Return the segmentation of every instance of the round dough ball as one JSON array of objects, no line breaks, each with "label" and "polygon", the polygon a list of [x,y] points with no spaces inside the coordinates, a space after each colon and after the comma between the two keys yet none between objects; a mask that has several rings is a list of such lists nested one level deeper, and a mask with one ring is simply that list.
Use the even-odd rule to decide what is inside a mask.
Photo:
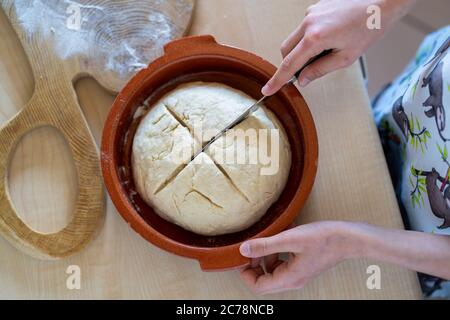
[{"label": "round dough ball", "polygon": [[[262,105],[257,111],[215,142],[204,152],[191,161],[191,157],[220,130],[224,128],[247,108],[257,101],[244,93],[223,84],[217,83],[191,82],[178,87],[167,94],[154,104],[139,125],[134,138],[132,153],[132,167],[136,188],[141,197],[163,218],[197,234],[212,236],[236,232],[243,230],[257,222],[278,198],[284,188],[289,174],[291,162],[291,151],[286,133],[275,115]],[[245,133],[240,135],[234,133]]]}]

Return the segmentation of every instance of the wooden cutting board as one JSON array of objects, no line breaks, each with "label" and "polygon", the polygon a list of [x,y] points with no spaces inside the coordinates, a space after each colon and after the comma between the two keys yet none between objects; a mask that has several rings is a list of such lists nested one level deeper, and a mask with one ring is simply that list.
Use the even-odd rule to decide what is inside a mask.
[{"label": "wooden cutting board", "polygon": [[[14,245],[32,256],[44,259],[63,258],[82,249],[93,237],[100,227],[104,216],[104,193],[99,165],[97,148],[79,105],[73,86],[78,78],[88,75],[94,77],[104,88],[116,93],[136,71],[147,66],[149,62],[160,55],[164,44],[183,35],[189,27],[195,0],[140,1],[134,0],[121,1],[89,0],[76,1],[66,0],[2,0],[1,5],[19,38],[27,56],[34,76],[35,88],[31,99],[22,110],[0,129],[0,179],[6,183],[0,184],[0,233]],[[77,175],[78,192],[71,221],[61,231],[45,234],[34,230],[19,217],[11,201],[7,181],[11,155],[17,143],[32,130],[47,126],[56,128],[66,139],[71,151]]]}]

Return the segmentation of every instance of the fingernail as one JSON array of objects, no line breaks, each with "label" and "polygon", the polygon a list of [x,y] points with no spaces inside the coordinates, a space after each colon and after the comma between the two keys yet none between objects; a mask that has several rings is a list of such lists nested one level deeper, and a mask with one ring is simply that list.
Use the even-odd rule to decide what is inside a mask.
[{"label": "fingernail", "polygon": [[262,88],[261,93],[265,96],[267,96],[268,95],[269,87],[270,86],[266,85]]},{"label": "fingernail", "polygon": [[311,81],[308,78],[304,77],[299,81],[299,85],[302,87],[303,87],[307,86]]},{"label": "fingernail", "polygon": [[247,258],[250,254],[250,244],[247,242],[243,243],[240,247],[240,252],[243,256],[247,256]]}]

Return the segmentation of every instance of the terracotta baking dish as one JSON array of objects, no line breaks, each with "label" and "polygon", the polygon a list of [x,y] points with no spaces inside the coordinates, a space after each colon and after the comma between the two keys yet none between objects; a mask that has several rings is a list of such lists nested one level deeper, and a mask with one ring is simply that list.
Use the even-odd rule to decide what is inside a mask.
[{"label": "terracotta baking dish", "polygon": [[246,239],[273,235],[287,228],[294,220],[302,208],[311,190],[316,174],[318,158],[318,147],[316,131],[311,114],[303,98],[293,85],[288,85],[275,95],[266,100],[265,105],[276,114],[282,123],[288,135],[292,150],[292,165],[287,185],[278,201],[274,203],[260,221],[246,230],[237,233],[213,237],[201,236],[185,230],[160,218],[150,206],[146,205],[134,189],[130,163],[132,142],[135,130],[142,116],[136,116],[136,109],[151,95],[150,105],[166,93],[181,83],[195,81],[209,81],[220,82],[245,92],[257,100],[261,95],[260,90],[276,69],[272,64],[251,53],[235,48],[218,44],[212,36],[198,36],[179,39],[170,43],[165,46],[163,55],[133,77],[118,95],[110,111],[104,128],[101,149],[101,162],[104,180],[108,191],[118,211],[134,230],[147,240],[165,250],[181,256],[197,259],[203,270],[224,270],[246,265],[250,261],[239,254],[239,245]]}]

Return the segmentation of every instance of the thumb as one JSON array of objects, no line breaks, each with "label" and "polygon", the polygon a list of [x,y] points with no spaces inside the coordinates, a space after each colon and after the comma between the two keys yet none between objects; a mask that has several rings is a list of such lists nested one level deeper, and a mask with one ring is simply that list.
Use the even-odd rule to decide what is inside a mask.
[{"label": "thumb", "polygon": [[293,243],[294,241],[291,237],[287,236],[286,231],[277,235],[270,237],[249,240],[240,245],[240,252],[243,256],[251,258],[255,258],[264,257],[273,254],[285,252],[290,252],[293,248]]},{"label": "thumb", "polygon": [[343,52],[338,52],[336,53],[332,53],[325,57],[320,58],[320,59],[306,67],[301,73],[298,79],[299,85],[304,88],[307,85],[311,82],[326,75],[327,74],[350,65],[355,61],[347,54]]}]

